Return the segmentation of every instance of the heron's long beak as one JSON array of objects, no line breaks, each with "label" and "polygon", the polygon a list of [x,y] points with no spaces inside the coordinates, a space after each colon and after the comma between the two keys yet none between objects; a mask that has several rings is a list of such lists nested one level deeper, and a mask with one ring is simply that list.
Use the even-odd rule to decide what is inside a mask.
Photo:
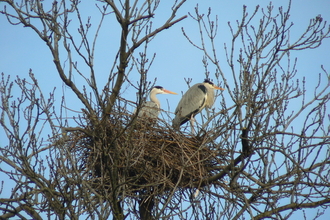
[{"label": "heron's long beak", "polygon": [[219,88],[221,87],[214,86],[214,89],[221,90],[226,90],[223,88]]},{"label": "heron's long beak", "polygon": [[177,95],[177,93],[164,89],[163,90],[163,91],[169,94],[173,94]]}]

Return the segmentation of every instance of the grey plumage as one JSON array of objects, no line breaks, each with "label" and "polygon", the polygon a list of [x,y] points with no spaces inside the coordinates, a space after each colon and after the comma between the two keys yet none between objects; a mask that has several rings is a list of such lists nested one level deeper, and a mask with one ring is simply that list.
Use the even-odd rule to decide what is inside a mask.
[{"label": "grey plumage", "polygon": [[160,112],[160,107],[159,103],[156,103],[152,101],[148,101],[144,103],[141,109],[138,114],[138,117],[142,118],[157,119]]},{"label": "grey plumage", "polygon": [[[159,94],[177,94],[177,93],[167,90],[160,86],[156,86],[154,87],[153,87],[150,93],[150,101],[145,102],[142,106],[138,113],[138,117],[144,119],[152,120],[156,120],[157,119],[160,112],[160,102],[157,98],[156,95]],[[134,111],[134,115],[136,113],[137,109],[135,109]]]},{"label": "grey plumage", "polygon": [[199,83],[194,85],[190,88],[187,91],[183,96],[178,105],[175,111],[175,117],[172,122],[173,128],[178,129],[181,125],[194,118],[194,116],[201,112],[205,108],[211,108],[214,103],[215,96],[214,89],[225,90],[216,86],[209,80],[205,80],[203,83]]}]

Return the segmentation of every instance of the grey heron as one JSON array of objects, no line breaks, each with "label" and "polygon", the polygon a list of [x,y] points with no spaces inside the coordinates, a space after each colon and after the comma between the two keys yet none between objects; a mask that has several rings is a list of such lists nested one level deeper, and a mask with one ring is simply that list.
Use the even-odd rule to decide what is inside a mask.
[{"label": "grey heron", "polygon": [[[177,94],[177,93],[167,90],[160,86],[155,86],[151,89],[150,96],[150,101],[145,102],[142,106],[138,113],[138,117],[144,119],[153,120],[157,119],[160,112],[160,102],[157,98],[156,95],[159,94]],[[134,114],[135,114],[137,110],[135,108]]]},{"label": "grey heron", "polygon": [[193,128],[194,120],[194,116],[201,112],[205,108],[211,108],[215,100],[215,96],[214,91],[215,89],[220,90],[225,90],[222,88],[218,87],[214,85],[215,84],[206,78],[203,83],[199,83],[194,85],[190,88],[187,91],[183,96],[178,105],[175,111],[175,117],[172,122],[173,128],[178,130],[180,126],[190,120],[191,124],[192,133],[194,133]]}]

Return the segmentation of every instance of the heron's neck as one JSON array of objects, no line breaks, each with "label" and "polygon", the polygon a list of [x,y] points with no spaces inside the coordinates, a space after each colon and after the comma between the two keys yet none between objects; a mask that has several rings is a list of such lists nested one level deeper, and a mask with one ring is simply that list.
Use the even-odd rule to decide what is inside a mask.
[{"label": "heron's neck", "polygon": [[155,92],[151,92],[150,95],[150,100],[155,103],[156,103],[159,108],[160,108],[160,101],[157,99],[156,94]]},{"label": "heron's neck", "polygon": [[213,88],[212,88],[208,85],[206,85],[207,91],[207,96],[206,100],[205,107],[210,108],[212,107],[215,101],[215,93]]}]

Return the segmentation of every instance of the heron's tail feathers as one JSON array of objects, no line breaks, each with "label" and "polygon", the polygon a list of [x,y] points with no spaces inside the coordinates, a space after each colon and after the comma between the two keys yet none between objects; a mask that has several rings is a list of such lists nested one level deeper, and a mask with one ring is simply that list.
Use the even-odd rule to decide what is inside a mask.
[{"label": "heron's tail feathers", "polygon": [[172,121],[172,126],[175,130],[179,130],[181,122],[179,117],[177,115]]}]

